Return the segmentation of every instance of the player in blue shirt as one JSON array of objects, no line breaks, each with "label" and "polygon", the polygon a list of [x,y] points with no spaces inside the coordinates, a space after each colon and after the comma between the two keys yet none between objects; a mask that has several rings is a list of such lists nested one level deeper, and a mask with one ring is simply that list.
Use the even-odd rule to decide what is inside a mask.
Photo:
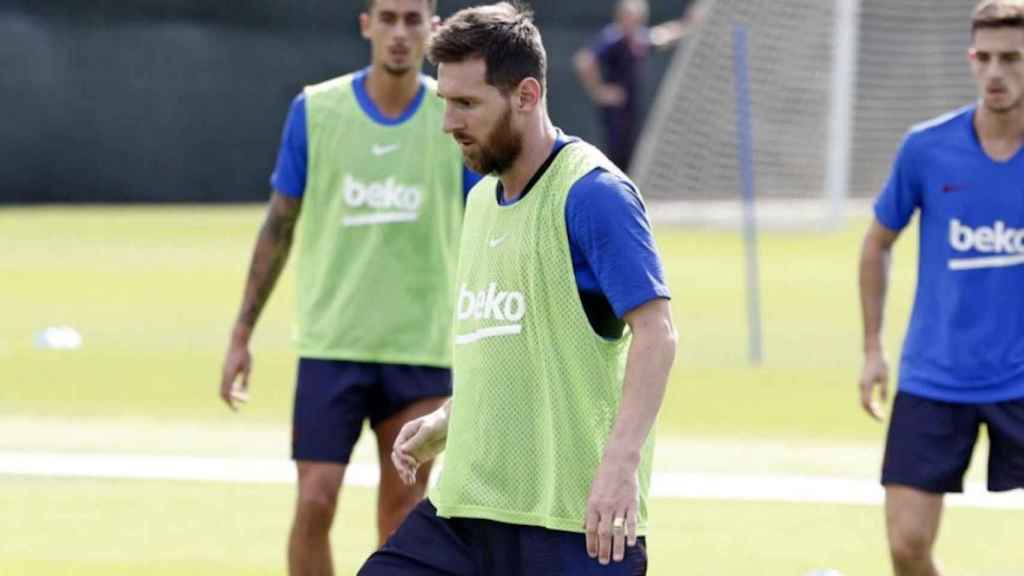
[{"label": "player in blue shirt", "polygon": [[862,407],[875,419],[883,418],[874,389],[886,400],[888,369],[880,337],[891,247],[914,213],[919,212],[919,256],[917,292],[901,359],[898,393],[893,405],[882,472],[891,556],[896,575],[940,575],[932,554],[946,492],[962,492],[962,480],[970,460],[980,425],[984,422],[990,439],[988,486],[994,492],[1024,487],[1024,301],[1018,296],[1024,283],[1024,3],[1020,0],[983,0],[974,9],[969,57],[980,95],[980,102],[914,128],[904,140],[888,183],[875,203],[875,219],[865,237],[860,263],[860,289],[864,323],[865,361],[860,381]]}]

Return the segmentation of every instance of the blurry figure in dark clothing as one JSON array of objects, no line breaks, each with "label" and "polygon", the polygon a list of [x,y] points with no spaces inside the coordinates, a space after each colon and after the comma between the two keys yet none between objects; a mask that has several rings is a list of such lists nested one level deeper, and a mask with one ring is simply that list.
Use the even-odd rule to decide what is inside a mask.
[{"label": "blurry figure in dark clothing", "polygon": [[651,48],[667,48],[673,46],[694,28],[700,19],[700,11],[687,9],[682,17],[653,27],[648,27],[649,8],[647,0],[620,0],[616,8],[615,20],[604,28],[591,44],[579,50],[574,57],[575,68],[582,84],[600,111],[600,119],[605,131],[605,150],[609,158],[624,171],[628,170],[641,125],[640,107],[642,95],[642,83],[646,61]]}]

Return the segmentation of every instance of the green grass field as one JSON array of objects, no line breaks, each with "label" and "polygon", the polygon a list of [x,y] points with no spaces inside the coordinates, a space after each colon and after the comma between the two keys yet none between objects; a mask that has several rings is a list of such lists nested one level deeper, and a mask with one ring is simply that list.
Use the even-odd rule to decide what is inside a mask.
[{"label": "green grass field", "polygon": [[[254,207],[0,209],[0,303],[0,451],[32,450],[285,457],[295,357],[290,345],[293,285],[287,276],[273,297],[255,336],[252,401],[239,416],[230,414],[215,396],[220,364],[262,210]],[[815,473],[870,477],[876,473],[884,428],[863,417],[856,403],[855,383],[861,357],[855,267],[864,220],[832,233],[779,233],[762,235],[762,295],[767,360],[762,368],[747,367],[742,250],[737,233],[658,229],[658,239],[674,294],[673,309],[681,337],[677,362],[658,427],[660,450],[656,469],[726,471],[733,473]],[[294,492],[290,486],[186,482],[0,477],[0,574],[283,574],[283,548]],[[887,574],[881,510],[873,506],[731,502],[658,499],[652,505],[651,575],[689,574],[799,576],[814,568],[838,568],[847,576]],[[1024,517],[1019,512],[952,508],[940,538],[940,554],[951,574],[986,576],[1024,575]],[[372,490],[350,486],[344,490],[334,541],[339,574],[353,574],[372,546]],[[888,311],[887,344],[894,363],[910,306],[914,279],[914,234],[898,245]],[[73,325],[85,338],[77,351],[41,350],[33,345],[33,335],[49,325]]]}]

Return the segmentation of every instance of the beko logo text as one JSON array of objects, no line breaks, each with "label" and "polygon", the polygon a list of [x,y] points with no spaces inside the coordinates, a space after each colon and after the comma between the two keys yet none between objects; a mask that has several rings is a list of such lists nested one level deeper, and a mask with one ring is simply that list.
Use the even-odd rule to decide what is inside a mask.
[{"label": "beko logo text", "polygon": [[418,188],[399,185],[393,177],[381,182],[374,182],[364,183],[350,175],[346,175],[343,187],[343,193],[345,201],[350,207],[358,207],[367,206],[380,210],[390,210],[417,211],[421,205],[423,200],[422,193]]},{"label": "beko logo text", "polygon": [[491,282],[486,290],[477,292],[470,291],[465,284],[461,285],[457,306],[457,315],[459,320],[467,320],[472,318],[480,320],[494,320],[504,322],[519,322],[526,315],[526,303],[523,294],[519,292],[505,292],[498,290],[496,283]]},{"label": "beko logo text", "polygon": [[1003,221],[997,220],[991,227],[985,226],[973,228],[965,225],[953,218],[950,223],[950,246],[958,252],[966,252],[975,251],[983,253],[1008,254],[1024,253],[1024,229],[1017,229],[1007,226]]}]

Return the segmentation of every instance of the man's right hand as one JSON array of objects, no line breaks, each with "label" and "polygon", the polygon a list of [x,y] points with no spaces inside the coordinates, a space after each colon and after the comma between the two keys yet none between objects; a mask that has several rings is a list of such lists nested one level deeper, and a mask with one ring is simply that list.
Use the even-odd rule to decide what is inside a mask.
[{"label": "man's right hand", "polygon": [[448,416],[449,402],[436,411],[408,422],[403,426],[395,440],[391,456],[392,461],[404,483],[411,486],[416,483],[416,473],[419,466],[433,459],[445,449],[448,427]]},{"label": "man's right hand", "polygon": [[[865,357],[865,361],[859,383],[861,404],[863,409],[873,418],[878,421],[884,420],[884,414],[882,407],[888,399],[888,365],[882,352],[880,350],[868,352]],[[875,398],[874,388],[879,387],[878,399]]]},{"label": "man's right hand", "polygon": [[625,91],[621,86],[614,84],[603,84],[595,91],[594,98],[595,102],[600,106],[605,107],[620,107],[624,105],[627,97]]},{"label": "man's right hand", "polygon": [[252,360],[247,344],[239,343],[233,340],[229,347],[223,366],[220,387],[220,397],[233,412],[238,410],[239,405],[248,401],[249,377],[251,369]]}]

